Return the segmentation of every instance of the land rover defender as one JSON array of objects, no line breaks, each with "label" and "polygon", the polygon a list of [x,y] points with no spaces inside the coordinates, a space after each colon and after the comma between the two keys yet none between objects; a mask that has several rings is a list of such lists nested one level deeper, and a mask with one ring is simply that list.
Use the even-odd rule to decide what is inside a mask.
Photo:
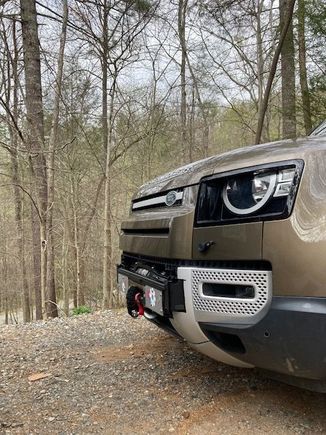
[{"label": "land rover defender", "polygon": [[325,126],[309,137],[293,141],[289,140],[243,148],[196,162],[159,177],[141,187],[133,198],[129,218],[122,223],[120,245],[123,252],[118,271],[119,288],[126,294],[128,312],[134,317],[142,315],[159,326],[183,337],[193,348],[218,361],[241,367],[257,367],[268,372],[272,377],[313,390],[326,392],[326,139]]}]

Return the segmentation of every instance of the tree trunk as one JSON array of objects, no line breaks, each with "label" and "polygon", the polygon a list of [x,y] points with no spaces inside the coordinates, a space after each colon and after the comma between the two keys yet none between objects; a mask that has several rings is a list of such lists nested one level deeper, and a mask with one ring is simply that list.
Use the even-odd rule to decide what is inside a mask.
[{"label": "tree trunk", "polygon": [[5,324],[9,324],[9,313],[8,282],[8,275],[7,254],[7,240],[5,237],[3,241],[2,239],[2,246],[3,252],[2,257],[2,271],[1,275],[2,279],[3,287],[5,290]]},{"label": "tree trunk", "polygon": [[63,0],[63,9],[62,28],[60,38],[60,43],[55,84],[55,94],[54,101],[53,120],[49,144],[49,158],[47,170],[48,188],[47,230],[47,280],[46,285],[48,298],[47,309],[47,317],[58,317],[58,312],[56,302],[55,273],[55,259],[53,233],[54,190],[55,162],[55,148],[58,142],[58,134],[61,92],[64,60],[64,54],[66,39],[68,12],[67,0]]},{"label": "tree trunk", "polygon": [[192,83],[191,102],[190,114],[189,125],[189,144],[188,151],[189,161],[190,163],[194,161],[193,152],[194,152],[195,142],[195,91],[194,86]]},{"label": "tree trunk", "polygon": [[[263,5],[264,2],[261,0],[259,0],[257,6],[257,12],[256,10],[257,18],[256,40],[257,48],[257,69],[258,91],[258,115],[260,112],[260,110],[263,103],[264,81],[264,67],[263,44],[262,38],[261,21],[261,17]],[[264,139],[265,141],[265,136]]]},{"label": "tree trunk", "polygon": [[19,262],[21,278],[21,283],[23,306],[23,322],[31,322],[31,314],[30,310],[31,308],[29,292],[29,288],[27,278],[26,261],[25,259],[23,218],[23,214],[22,210],[23,202],[21,195],[21,192],[18,186],[20,183],[18,160],[17,152],[14,152],[11,157],[12,169],[12,182],[14,187],[15,209],[15,218],[17,233],[17,242]]},{"label": "tree trunk", "polygon": [[71,243],[73,248],[73,257],[74,277],[75,281],[74,285],[73,300],[74,306],[75,308],[81,305],[80,302],[81,298],[83,301],[83,296],[81,296],[80,277],[80,260],[79,237],[79,229],[77,209],[77,205],[76,182],[71,175],[71,208],[73,216],[72,223],[70,230]]},{"label": "tree trunk", "polygon": [[180,79],[180,91],[181,99],[180,110],[181,132],[181,145],[184,158],[184,163],[187,163],[187,154],[186,150],[188,149],[187,138],[187,110],[186,87],[186,56],[187,52],[185,31],[186,15],[187,4],[188,0],[179,0],[178,15],[178,34],[180,43],[181,51]]},{"label": "tree trunk", "polygon": [[204,125],[203,130],[203,144],[202,142],[203,156],[204,158],[208,157],[209,151],[209,137],[210,129],[208,120],[207,113],[205,106],[203,103],[200,93],[198,83],[187,52],[186,53],[186,60],[190,74],[191,75],[194,89],[196,91],[196,95],[198,102],[199,107],[201,111],[202,116]]},{"label": "tree trunk", "polygon": [[[44,154],[44,132],[43,109],[41,77],[40,58],[40,49],[38,33],[36,6],[35,0],[20,0],[24,61],[25,83],[25,95],[27,115],[27,146],[33,157],[29,157],[33,184],[33,192],[36,196],[37,212],[40,221],[38,226],[40,230],[38,237],[38,243],[36,243],[36,228],[33,229],[34,255],[41,258],[41,291],[43,298],[45,297],[46,271],[46,231],[47,191],[46,161]],[[33,219],[33,225],[36,225],[35,219]]]},{"label": "tree trunk", "polygon": [[112,240],[110,216],[111,212],[111,193],[110,154],[113,137],[113,115],[115,83],[112,84],[110,99],[110,118],[108,121],[108,34],[108,13],[106,1],[104,3],[103,23],[102,66],[102,141],[106,159],[105,170],[104,193],[104,212],[103,253],[103,286],[102,284],[103,299],[102,304],[104,308],[110,308],[112,305],[112,292],[110,276],[111,255],[112,247]]},{"label": "tree trunk", "polygon": [[9,310],[8,297],[9,296],[5,295],[5,317],[4,322],[7,326],[9,323]]},{"label": "tree trunk", "polygon": [[40,222],[39,217],[35,208],[33,204],[31,206],[32,237],[33,253],[33,273],[34,287],[35,309],[35,319],[40,321],[43,317],[42,312],[42,300],[41,277],[41,261],[40,238]]},{"label": "tree trunk", "polygon": [[85,305],[86,285],[85,287],[86,280],[86,276],[85,253],[87,245],[88,238],[91,227],[91,225],[97,210],[97,206],[105,179],[104,175],[100,180],[97,187],[95,196],[93,204],[90,210],[85,224],[83,227],[82,232],[83,238],[81,243],[79,259],[80,269],[80,294],[82,299],[80,300],[81,305]]},{"label": "tree trunk", "polygon": [[279,41],[275,50],[265,88],[263,101],[260,110],[257,127],[255,142],[256,144],[260,144],[264,122],[265,117],[268,106],[269,99],[279,59],[284,41],[287,34],[288,29],[292,20],[294,5],[296,0],[290,0],[289,3],[286,16],[281,27],[281,31]]},{"label": "tree trunk", "polygon": [[[11,159],[11,173],[15,205],[15,221],[17,233],[17,246],[20,270],[20,277],[21,293],[23,305],[23,322],[30,322],[31,318],[31,308],[29,290],[27,278],[26,264],[24,246],[23,212],[23,200],[20,188],[21,184],[21,180],[19,167],[18,152],[19,136],[16,128],[12,124],[8,116],[8,122],[10,139],[11,151],[10,155]],[[13,42],[12,69],[13,85],[12,89],[13,103],[12,114],[16,122],[18,122],[18,91],[19,87],[18,72],[18,64],[19,56],[17,44],[16,29],[16,23],[14,20],[13,25]],[[8,82],[7,105],[10,106],[10,98],[11,97],[10,80]]]},{"label": "tree trunk", "polygon": [[68,230],[66,217],[64,214],[64,228],[63,232],[62,251],[61,261],[62,279],[63,298],[64,302],[64,311],[67,317],[68,315],[69,317],[69,296],[70,298],[69,292],[67,276],[67,261],[68,247],[68,243],[69,237],[67,237]]},{"label": "tree trunk", "polygon": [[298,37],[299,59],[299,71],[301,92],[302,102],[303,115],[304,121],[305,131],[307,135],[311,132],[312,128],[311,110],[310,103],[310,97],[307,77],[306,56],[305,24],[305,0],[298,0]]},{"label": "tree trunk", "polygon": [[115,83],[115,78],[114,76],[110,96],[110,113],[108,125],[108,132],[109,132],[107,144],[106,166],[104,188],[104,240],[103,263],[103,308],[111,308],[113,304],[113,297],[111,275],[112,249],[111,213],[111,193],[110,152],[113,146],[113,115],[114,105]]},{"label": "tree trunk", "polygon": [[[291,19],[288,28],[281,51],[281,68],[282,90],[282,134],[283,138],[296,138],[296,109],[295,86],[295,59],[293,33],[293,24]],[[280,0],[279,6],[280,8],[280,21],[281,27],[282,29],[289,13],[290,1],[288,0]]]},{"label": "tree trunk", "polygon": [[80,261],[79,238],[79,232],[76,205],[74,200],[73,215],[73,219],[74,225],[73,229],[74,237],[74,251],[75,259],[76,281],[76,296],[77,304],[76,302],[77,307],[83,305],[84,305],[84,297],[81,292],[80,277],[81,279],[80,272]]}]

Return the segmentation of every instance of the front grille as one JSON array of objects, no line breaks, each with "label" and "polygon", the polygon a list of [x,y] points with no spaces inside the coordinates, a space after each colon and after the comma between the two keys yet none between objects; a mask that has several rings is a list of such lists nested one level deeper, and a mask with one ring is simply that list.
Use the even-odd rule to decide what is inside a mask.
[{"label": "front grille", "polygon": [[150,235],[150,236],[154,235],[160,236],[164,236],[169,234],[169,228],[122,228],[122,233],[126,235],[131,235],[135,236],[140,235],[144,236],[145,235]]},{"label": "front grille", "polygon": [[177,206],[182,204],[184,192],[183,189],[177,189],[166,192],[162,192],[159,194],[149,196],[136,199],[132,202],[132,212],[143,210],[161,207],[168,207]]},{"label": "front grille", "polygon": [[[194,310],[215,313],[220,313],[224,315],[243,316],[255,316],[267,304],[269,297],[269,278],[270,272],[266,271],[252,271],[230,270],[214,270],[194,269],[192,272],[192,290],[194,306]],[[241,298],[237,299],[233,298],[209,296],[204,295],[201,288],[203,283],[225,283],[235,285],[248,285],[254,287],[255,291],[255,297],[246,299]]]}]

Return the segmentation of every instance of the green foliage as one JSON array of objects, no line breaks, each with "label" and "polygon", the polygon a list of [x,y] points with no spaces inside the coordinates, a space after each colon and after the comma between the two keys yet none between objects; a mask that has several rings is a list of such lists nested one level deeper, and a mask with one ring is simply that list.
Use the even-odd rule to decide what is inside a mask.
[{"label": "green foliage", "polygon": [[151,10],[152,6],[151,2],[148,0],[133,0],[132,3],[133,9],[138,12],[142,14],[148,13]]},{"label": "green foliage", "polygon": [[72,314],[74,315],[89,314],[92,312],[91,308],[87,306],[80,306],[78,307],[77,307],[72,310]]},{"label": "green foliage", "polygon": [[152,5],[150,1],[146,0],[138,0],[136,3],[136,7],[138,11],[144,13],[144,12],[148,12],[151,9]]},{"label": "green foliage", "polygon": [[308,60],[310,61],[308,65],[310,72],[310,78],[309,83],[313,124],[316,125],[324,119],[326,115],[326,83],[324,71],[326,63],[325,47],[326,41],[326,5],[324,0],[307,0],[305,4],[306,8],[307,32]]},{"label": "green foliage", "polygon": [[310,80],[310,85],[312,108],[313,121],[314,125],[317,125],[326,118],[326,80],[324,74],[316,75]]},{"label": "green foliage", "polygon": [[326,5],[324,0],[308,0],[306,3],[306,10],[307,20],[311,31],[315,36],[322,37],[326,37]]}]

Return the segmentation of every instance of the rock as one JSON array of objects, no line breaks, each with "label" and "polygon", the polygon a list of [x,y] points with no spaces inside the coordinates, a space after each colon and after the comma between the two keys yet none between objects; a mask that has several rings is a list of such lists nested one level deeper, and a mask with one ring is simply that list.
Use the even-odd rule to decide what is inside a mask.
[{"label": "rock", "polygon": [[40,373],[36,373],[29,376],[28,377],[28,381],[33,382],[41,380],[52,376],[51,373],[47,373],[41,372]]},{"label": "rock", "polygon": [[21,422],[13,422],[11,425],[12,428],[22,427],[24,424]]}]

